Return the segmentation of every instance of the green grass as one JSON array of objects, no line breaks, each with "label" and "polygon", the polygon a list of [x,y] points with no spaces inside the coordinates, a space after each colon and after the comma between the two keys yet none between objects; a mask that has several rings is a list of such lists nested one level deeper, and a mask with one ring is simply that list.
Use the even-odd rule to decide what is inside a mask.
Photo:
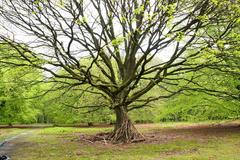
[{"label": "green grass", "polygon": [[[188,135],[180,137],[176,137],[170,140],[167,140],[163,142],[147,143],[143,143],[123,145],[118,145],[94,143],[94,144],[79,141],[79,135],[82,134],[97,134],[95,133],[110,131],[112,128],[73,128],[56,127],[52,128],[47,128],[34,131],[30,137],[20,140],[18,148],[13,152],[12,159],[17,160],[84,160],[239,160],[240,154],[240,132],[228,132],[220,136],[212,136],[208,135],[200,137],[195,136],[191,137]],[[190,125],[197,125],[199,124],[185,123],[169,123],[167,124],[155,124],[139,126],[139,129],[144,132],[150,132],[159,130],[164,131],[172,128]],[[161,134],[167,134],[167,132]]]},{"label": "green grass", "polygon": [[[111,159],[120,160],[127,160],[125,159],[134,160],[139,159],[146,160],[161,156],[161,153],[172,152],[177,152],[183,150],[190,150],[198,145],[196,141],[182,141],[178,140],[173,142],[160,145],[158,144],[140,144],[124,146],[107,146],[99,144],[95,145],[91,144],[81,144],[76,141],[67,140],[67,138],[50,136],[39,136],[41,137],[36,136],[35,138],[30,138],[31,142],[35,142],[36,144],[29,146],[24,146],[24,148],[18,150],[16,157],[14,155],[12,158],[17,160],[20,159],[29,160],[33,159],[38,160],[44,159],[59,160],[57,159],[64,160],[75,160],[79,159],[86,160],[113,160]],[[21,152],[21,158],[18,156]]]},{"label": "green grass", "polygon": [[182,155],[169,157],[168,160],[239,160],[240,158],[240,135],[236,136],[230,136],[223,138],[218,139],[209,141],[209,142],[199,148],[198,152],[190,153]]},{"label": "green grass", "polygon": [[78,133],[91,134],[95,134],[101,132],[107,132],[111,130],[111,128],[82,128],[66,127],[54,127],[50,128],[45,128],[39,131],[40,134],[67,134]]}]

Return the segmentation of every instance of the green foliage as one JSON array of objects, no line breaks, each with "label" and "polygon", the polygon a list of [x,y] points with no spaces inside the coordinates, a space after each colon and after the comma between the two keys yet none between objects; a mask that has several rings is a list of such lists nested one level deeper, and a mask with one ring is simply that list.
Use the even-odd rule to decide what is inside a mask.
[{"label": "green foliage", "polygon": [[135,110],[131,112],[130,113],[131,118],[137,123],[151,123],[158,122],[158,119],[160,111],[159,107],[154,107],[156,108],[146,108]]},{"label": "green foliage", "polygon": [[239,118],[240,112],[240,106],[239,102],[232,101],[228,101],[214,97],[201,93],[194,93],[196,94],[186,95],[182,95],[174,98],[167,102],[164,109],[160,112],[162,112],[159,118],[161,122],[162,121],[197,121],[216,120],[231,119],[235,119]]},{"label": "green foliage", "polygon": [[[7,66],[0,68],[0,123],[6,124],[19,123],[32,123],[36,122],[36,115],[38,114],[38,110],[35,107],[36,101],[32,99],[26,99],[27,94],[28,95],[30,96],[35,94],[34,88],[31,83],[38,80],[38,78],[42,76],[41,75],[37,70],[29,67],[16,67]],[[0,50],[2,55],[4,50]],[[5,48],[7,46],[1,46]]]},{"label": "green foliage", "polygon": [[[159,119],[161,121],[196,121],[213,120],[232,119],[236,119],[240,118],[240,114],[239,87],[240,84],[239,79],[240,78],[238,74],[234,74],[235,71],[239,72],[234,66],[232,71],[231,68],[228,68],[228,72],[221,72],[217,70],[211,69],[205,69],[195,73],[186,75],[181,78],[190,79],[193,75],[197,77],[197,81],[190,86],[193,90],[172,98],[165,103],[164,108],[161,112]],[[211,89],[208,93],[207,91],[198,92],[194,92],[194,87],[198,91],[198,86],[204,86]],[[225,92],[229,93],[229,96],[223,96],[224,91]],[[228,63],[232,63],[232,61],[225,61]],[[181,83],[177,85],[185,85]],[[212,89],[215,92],[211,92]]]}]

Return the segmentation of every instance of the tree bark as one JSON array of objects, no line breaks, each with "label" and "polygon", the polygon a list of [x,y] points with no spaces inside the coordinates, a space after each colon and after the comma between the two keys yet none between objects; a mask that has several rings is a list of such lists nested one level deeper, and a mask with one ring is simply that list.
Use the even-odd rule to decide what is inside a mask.
[{"label": "tree bark", "polygon": [[128,115],[127,110],[125,106],[123,106],[115,108],[116,120],[115,127],[114,125],[114,130],[110,136],[110,140],[114,143],[129,143],[137,141],[143,141],[144,139],[143,135],[139,133],[133,124]]}]

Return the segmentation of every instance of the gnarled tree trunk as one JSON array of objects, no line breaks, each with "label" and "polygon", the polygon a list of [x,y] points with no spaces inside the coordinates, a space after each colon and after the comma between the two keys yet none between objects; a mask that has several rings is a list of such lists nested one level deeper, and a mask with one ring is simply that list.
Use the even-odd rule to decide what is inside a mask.
[{"label": "gnarled tree trunk", "polygon": [[139,133],[131,121],[128,115],[127,110],[125,106],[115,107],[116,120],[115,127],[114,125],[114,130],[110,136],[111,141],[115,143],[130,143],[136,141],[140,141],[144,140],[144,139],[143,135]]}]

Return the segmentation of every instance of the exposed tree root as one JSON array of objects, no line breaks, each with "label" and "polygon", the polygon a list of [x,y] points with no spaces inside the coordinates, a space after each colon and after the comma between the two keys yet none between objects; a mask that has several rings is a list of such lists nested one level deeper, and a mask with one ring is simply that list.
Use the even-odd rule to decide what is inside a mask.
[{"label": "exposed tree root", "polygon": [[108,137],[109,140],[113,143],[135,143],[140,142],[145,140],[144,136],[140,133],[138,131],[129,119],[125,119],[127,120],[123,123],[111,133]]},{"label": "exposed tree root", "polygon": [[84,136],[80,138],[86,142],[92,143],[96,142],[105,143],[103,144],[111,143],[115,144],[128,143],[136,143],[140,142],[145,141],[145,140],[144,136],[140,133],[138,131],[131,122],[121,125],[118,129],[116,129],[110,133],[100,133],[96,135],[92,136]]},{"label": "exposed tree root", "polygon": [[95,135],[97,136],[92,137],[91,141],[103,141],[105,144],[108,140],[111,143],[134,143],[140,142],[145,140],[144,136],[140,133],[138,131],[133,124],[128,116],[128,114],[126,108],[127,107],[122,106],[120,107],[115,108],[116,116],[116,120],[115,127],[113,132],[109,134],[104,133],[101,135],[102,134]]}]

